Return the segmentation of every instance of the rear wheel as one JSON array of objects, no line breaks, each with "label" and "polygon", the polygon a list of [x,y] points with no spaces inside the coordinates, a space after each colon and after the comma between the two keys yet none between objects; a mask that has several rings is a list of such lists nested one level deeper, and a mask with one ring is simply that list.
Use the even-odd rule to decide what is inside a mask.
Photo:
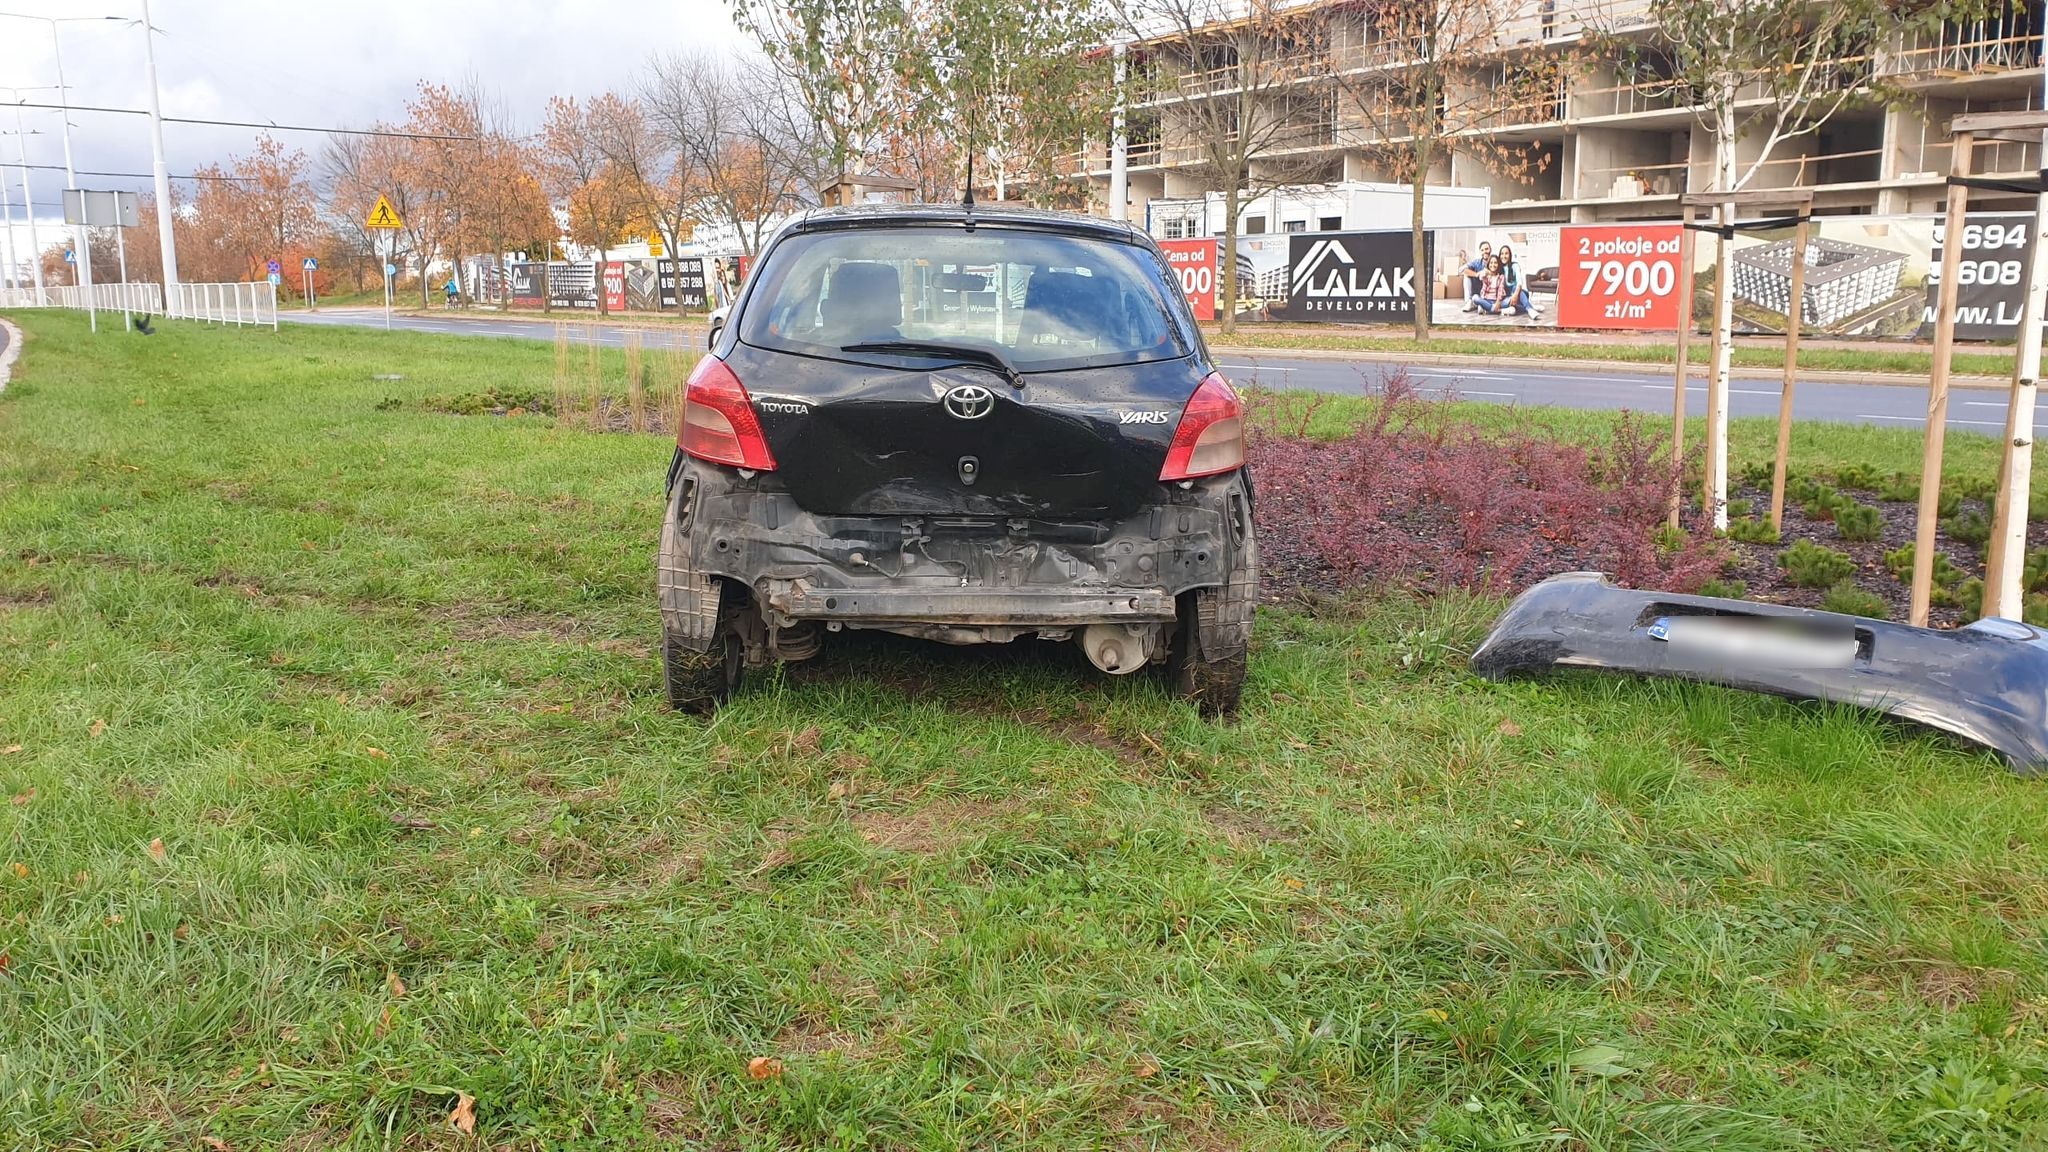
[{"label": "rear wheel", "polygon": [[672,709],[707,714],[729,699],[741,682],[745,664],[745,645],[738,625],[746,594],[726,580],[696,571],[689,564],[688,533],[694,484],[686,474],[675,479],[662,535],[657,568],[662,617],[662,654],[665,692]]},{"label": "rear wheel", "polygon": [[1224,584],[1183,593],[1179,602],[1179,623],[1165,669],[1173,693],[1196,704],[1203,716],[1230,717],[1239,708],[1248,667],[1248,647],[1257,598],[1257,545],[1241,503],[1233,534],[1239,534],[1235,559]]}]

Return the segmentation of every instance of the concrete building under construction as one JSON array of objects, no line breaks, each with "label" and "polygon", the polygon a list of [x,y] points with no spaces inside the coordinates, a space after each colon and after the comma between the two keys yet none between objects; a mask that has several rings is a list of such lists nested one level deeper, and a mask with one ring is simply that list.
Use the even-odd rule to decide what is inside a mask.
[{"label": "concrete building under construction", "polygon": [[[1680,93],[1659,72],[1648,0],[1502,0],[1491,59],[1464,69],[1452,146],[1428,171],[1430,185],[1486,190],[1494,225],[1675,219],[1681,193],[1711,189],[1716,146]],[[1253,115],[1282,126],[1252,164],[1252,184],[1326,188],[1403,182],[1383,158],[1405,128],[1364,101],[1342,98],[1357,77],[1413,67],[1411,45],[1381,32],[1380,7],[1351,0],[1312,0],[1289,10],[1313,13],[1314,33],[1250,46],[1251,21],[1220,21],[1204,26],[1193,62],[1168,65],[1159,41],[1123,47],[1127,68],[1150,78],[1123,113],[1124,147],[1108,132],[1080,158],[1098,211],[1113,215],[1112,191],[1122,186],[1125,218],[1138,222],[1183,219],[1217,184],[1200,142],[1215,126],[1214,106],[1250,95]],[[1979,21],[1902,34],[1873,57],[1832,63],[1825,81],[1834,91],[1875,76],[1908,95],[1903,101],[1852,101],[1815,133],[1778,142],[1748,187],[1811,187],[1815,212],[1825,215],[1939,212],[1951,155],[1945,125],[1957,113],[2041,108],[2043,5],[2008,5]],[[1320,230],[1359,225],[1306,205],[1290,219],[1264,208],[1240,214],[1244,232]],[[1978,173],[2032,174],[2042,167],[2039,147],[2030,143],[1984,143],[1978,147]],[[1505,168],[1483,160],[1487,146],[1507,145],[1531,162]],[[1256,94],[1247,92],[1241,60],[1256,50],[1264,76]],[[1751,165],[1763,146],[1759,132],[1737,142],[1738,165]],[[2032,206],[1985,193],[1972,201],[1984,208]],[[1634,36],[1643,48],[1627,66],[1616,46]],[[1189,58],[1183,33],[1175,38],[1178,58]],[[1500,93],[1498,100],[1471,99],[1473,93]]]}]

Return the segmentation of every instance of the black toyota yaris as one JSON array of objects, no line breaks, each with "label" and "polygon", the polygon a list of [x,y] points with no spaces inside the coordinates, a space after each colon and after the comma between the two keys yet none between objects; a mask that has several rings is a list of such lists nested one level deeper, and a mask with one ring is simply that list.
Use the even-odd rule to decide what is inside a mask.
[{"label": "black toyota yaris", "polygon": [[666,692],[677,709],[708,710],[730,696],[747,668],[810,658],[835,631],[870,628],[959,645],[1024,639],[1075,641],[1095,668],[1118,675],[1153,668],[1209,715],[1233,712],[1240,700],[1256,596],[1257,564],[1241,400],[1212,362],[1174,277],[1151,239],[1124,224],[1065,214],[939,206],[817,210],[788,223],[767,246],[712,348],[689,377],[658,560]]}]

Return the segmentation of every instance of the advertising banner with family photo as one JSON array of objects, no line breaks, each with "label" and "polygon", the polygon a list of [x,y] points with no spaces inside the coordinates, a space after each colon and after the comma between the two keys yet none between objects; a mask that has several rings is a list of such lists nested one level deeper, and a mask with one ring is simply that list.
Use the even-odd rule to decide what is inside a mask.
[{"label": "advertising banner with family photo", "polygon": [[1526,325],[1537,324],[1553,327],[1558,324],[1561,229],[1556,224],[1465,229],[1439,229],[1434,232],[1431,323],[1435,324]]}]

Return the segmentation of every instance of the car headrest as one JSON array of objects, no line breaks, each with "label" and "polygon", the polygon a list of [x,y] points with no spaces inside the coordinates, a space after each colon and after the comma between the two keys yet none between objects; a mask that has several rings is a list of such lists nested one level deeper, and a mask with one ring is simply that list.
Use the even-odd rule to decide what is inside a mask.
[{"label": "car headrest", "polygon": [[850,261],[838,265],[831,275],[828,295],[822,305],[822,316],[827,324],[862,335],[884,335],[902,323],[902,299],[899,273],[895,265],[871,261]]},{"label": "car headrest", "polygon": [[1024,305],[1026,318],[1038,321],[1031,327],[1039,332],[1055,335],[1065,341],[1083,341],[1095,339],[1119,316],[1119,294],[1116,286],[1105,277],[1088,276],[1070,272],[1042,272],[1029,279]]}]

